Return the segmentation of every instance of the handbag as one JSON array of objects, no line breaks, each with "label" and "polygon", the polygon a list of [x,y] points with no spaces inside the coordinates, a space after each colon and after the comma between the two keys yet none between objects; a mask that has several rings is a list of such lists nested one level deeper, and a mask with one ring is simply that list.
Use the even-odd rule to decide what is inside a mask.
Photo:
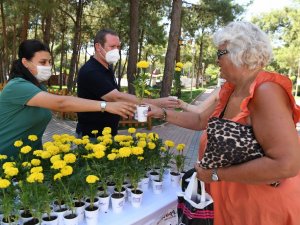
[{"label": "handbag", "polygon": [[[213,205],[213,199],[209,194],[205,192],[205,186],[204,182],[198,180],[196,176],[196,172],[194,172],[190,179],[189,183],[185,191],[185,192],[178,193],[178,202],[177,206],[178,220],[178,225],[213,225],[214,216]],[[198,191],[199,182],[200,184],[200,194]]]},{"label": "handbag", "polygon": [[253,130],[251,126],[245,125],[228,120],[215,117],[211,117],[208,122],[207,133],[207,144],[205,152],[200,164],[201,167],[207,169],[226,167],[232,165],[238,164],[252,160],[264,156],[264,152],[262,148],[256,139]]}]

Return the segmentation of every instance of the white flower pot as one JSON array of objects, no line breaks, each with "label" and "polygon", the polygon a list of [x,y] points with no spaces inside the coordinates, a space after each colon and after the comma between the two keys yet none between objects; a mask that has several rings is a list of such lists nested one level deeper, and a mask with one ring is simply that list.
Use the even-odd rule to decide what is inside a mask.
[{"label": "white flower pot", "polygon": [[179,185],[181,177],[180,173],[172,172],[170,173],[171,177],[171,184],[173,187],[177,187]]},{"label": "white flower pot", "polygon": [[64,225],[78,225],[79,223],[78,219],[78,215],[75,213],[76,214],[70,213],[66,213],[64,216]]},{"label": "white flower pot", "polygon": [[142,180],[142,189],[143,191],[147,191],[149,189],[149,185],[150,179],[149,177],[144,177]]},{"label": "white flower pot", "polygon": [[[94,198],[94,204],[93,202],[94,206],[100,207],[99,206],[99,198],[97,197]],[[85,205],[86,207],[90,205],[91,203],[90,204],[90,200],[88,197],[85,202]]]},{"label": "white flower pot", "polygon": [[133,207],[138,208],[141,206],[143,195],[143,191],[142,191],[138,189],[134,190],[132,190],[131,193],[131,203]]},{"label": "white flower pot", "polygon": [[86,225],[98,225],[98,220],[99,208],[96,206],[95,205],[93,209],[88,208],[90,207],[89,206],[85,208],[85,215]]},{"label": "white flower pot", "polygon": [[159,194],[162,193],[163,189],[163,183],[162,181],[154,180],[152,182],[152,187],[153,191],[155,194]]},{"label": "white flower pot", "polygon": [[84,211],[85,207],[86,207],[84,202],[81,202],[78,201],[74,202],[76,214],[78,215],[78,222],[81,223],[84,219]]},{"label": "white flower pot", "polygon": [[128,186],[126,190],[127,192],[128,203],[129,202],[131,202],[131,192],[133,188],[132,184],[131,186]]},{"label": "white flower pot", "polygon": [[17,219],[11,219],[11,222],[10,223],[2,221],[5,219],[3,218],[2,217],[1,224],[2,225],[18,225],[18,223]]},{"label": "white flower pot", "polygon": [[25,222],[29,221],[33,218],[32,214],[28,212],[26,213],[25,213],[24,209],[23,211],[20,215],[20,219],[22,224],[26,223]]},{"label": "white flower pot", "polygon": [[63,209],[58,209],[54,210],[54,211],[58,217],[58,225],[64,225],[63,219],[64,221],[64,216],[68,211],[68,209],[66,208],[61,208]]},{"label": "white flower pot", "polygon": [[149,106],[147,105],[138,105],[137,108],[137,118],[138,122],[147,122],[147,118],[148,110]]},{"label": "white flower pot", "polygon": [[42,220],[41,225],[58,225],[58,217],[56,213],[51,213],[50,215],[50,219],[48,215],[44,215],[42,218]]},{"label": "white flower pot", "polygon": [[99,208],[100,212],[107,212],[109,208],[110,195],[106,195],[108,196],[99,196]]},{"label": "white flower pot", "polygon": [[112,194],[114,193],[115,183],[107,183],[107,188],[109,193]]},{"label": "white flower pot", "polygon": [[28,225],[28,224],[32,225],[36,225],[40,224],[39,220],[35,218],[33,218],[23,223],[23,225]]},{"label": "white flower pot", "polygon": [[125,199],[124,194],[120,193],[115,193],[111,195],[112,206],[113,212],[118,213],[122,212],[123,210],[124,205],[125,201]]}]

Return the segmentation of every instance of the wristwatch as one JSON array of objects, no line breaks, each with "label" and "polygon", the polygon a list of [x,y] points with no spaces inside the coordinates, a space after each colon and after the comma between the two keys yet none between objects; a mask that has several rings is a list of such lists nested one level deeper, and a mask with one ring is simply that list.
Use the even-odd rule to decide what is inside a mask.
[{"label": "wristwatch", "polygon": [[212,172],[211,179],[214,181],[219,181],[219,178],[217,173],[217,169],[213,169]]},{"label": "wristwatch", "polygon": [[105,101],[103,101],[100,103],[101,111],[102,112],[104,112],[107,104]]}]

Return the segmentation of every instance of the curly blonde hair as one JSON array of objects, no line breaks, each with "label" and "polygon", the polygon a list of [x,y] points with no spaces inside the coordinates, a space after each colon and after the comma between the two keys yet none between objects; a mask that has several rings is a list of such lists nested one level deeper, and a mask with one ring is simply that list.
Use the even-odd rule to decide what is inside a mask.
[{"label": "curly blonde hair", "polygon": [[239,21],[237,22],[232,22],[214,34],[213,39],[215,45],[218,46],[225,44],[227,45],[226,48],[228,50],[231,61],[238,67],[246,65],[250,69],[262,68],[270,62],[272,58],[272,49],[268,35],[258,27],[250,22]]}]

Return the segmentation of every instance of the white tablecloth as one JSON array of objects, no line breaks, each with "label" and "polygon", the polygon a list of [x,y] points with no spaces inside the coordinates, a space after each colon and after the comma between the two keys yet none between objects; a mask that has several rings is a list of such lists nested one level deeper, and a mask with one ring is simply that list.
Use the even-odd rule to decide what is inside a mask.
[{"label": "white tablecloth", "polygon": [[[170,182],[168,176],[165,182],[164,180],[163,191],[161,194],[154,194],[152,190],[150,185],[148,190],[144,191],[142,203],[140,208],[135,208],[131,206],[131,203],[126,200],[122,213],[114,213],[111,208],[111,203],[110,208],[107,213],[101,212],[99,214],[98,221],[98,225],[147,225],[166,224],[164,221],[167,215],[169,221],[176,221],[177,216],[176,212],[177,198],[177,194],[180,190],[179,186],[177,187],[173,187]],[[178,224],[168,222],[168,225],[173,225]],[[85,223],[81,223],[80,225],[85,225]]]}]

